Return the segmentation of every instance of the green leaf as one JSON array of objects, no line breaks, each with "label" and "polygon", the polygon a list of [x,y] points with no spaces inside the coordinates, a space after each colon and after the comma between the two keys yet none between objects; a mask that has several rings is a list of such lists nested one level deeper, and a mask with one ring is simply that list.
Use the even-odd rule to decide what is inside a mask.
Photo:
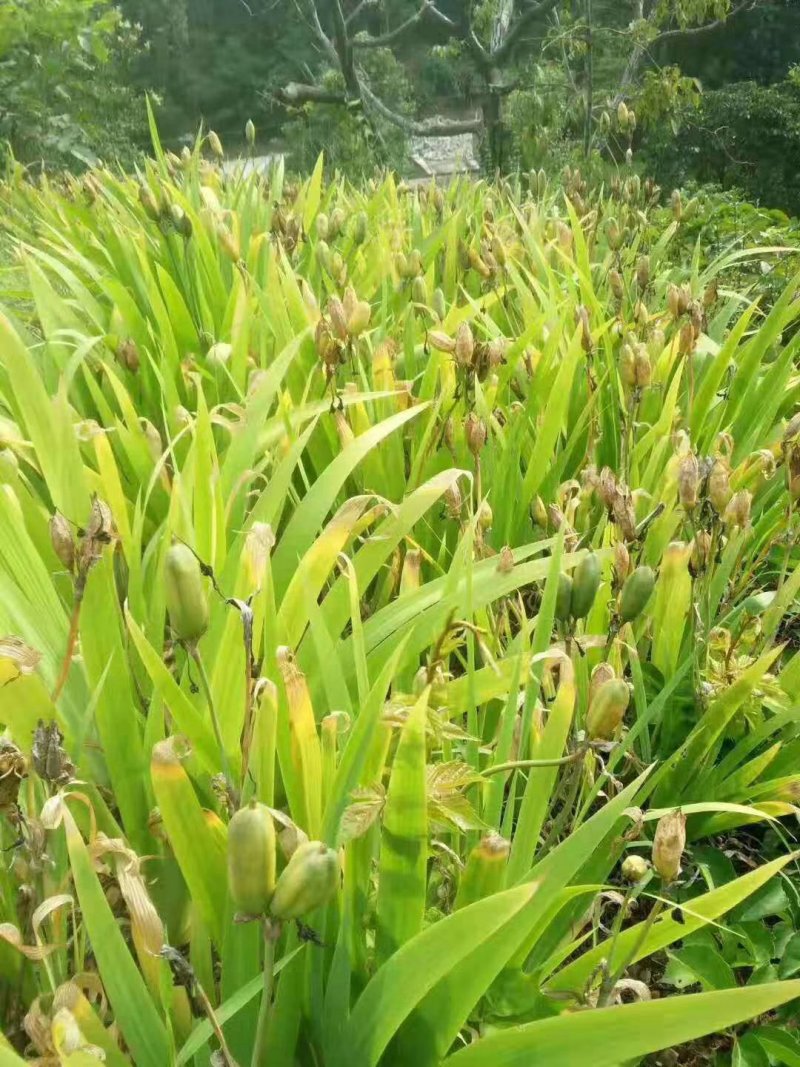
[{"label": "green leaf", "polygon": [[710,1033],[715,1033],[771,1010],[800,995],[800,980],[746,988],[711,992],[573,1013],[516,1027],[490,1035],[447,1058],[445,1062],[453,1067],[573,1067],[580,1063],[591,1063],[593,1067],[617,1067],[621,1063],[667,1048],[672,1048]]}]

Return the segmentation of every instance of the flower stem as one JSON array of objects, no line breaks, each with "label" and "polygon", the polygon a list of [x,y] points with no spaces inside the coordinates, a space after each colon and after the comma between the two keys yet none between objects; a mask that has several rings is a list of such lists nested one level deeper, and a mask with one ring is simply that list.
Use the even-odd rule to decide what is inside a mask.
[{"label": "flower stem", "polygon": [[272,997],[273,974],[276,937],[278,931],[273,928],[269,920],[265,918],[263,922],[264,946],[263,983],[261,1001],[256,1031],[251,1067],[263,1067],[265,1062],[266,1044]]},{"label": "flower stem", "polygon": [[197,667],[202,691],[208,707],[214,733],[219,750],[221,765],[231,803],[236,804],[237,794],[234,784],[231,770],[224,744],[219,720],[214,702],[209,679],[202,659],[198,650],[195,645],[188,650]]}]

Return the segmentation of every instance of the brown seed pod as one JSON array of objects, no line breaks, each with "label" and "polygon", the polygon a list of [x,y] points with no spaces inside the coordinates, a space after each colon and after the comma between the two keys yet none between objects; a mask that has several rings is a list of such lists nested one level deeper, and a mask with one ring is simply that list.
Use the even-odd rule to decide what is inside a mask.
[{"label": "brown seed pod", "polygon": [[474,457],[478,457],[485,444],[487,435],[487,430],[485,422],[471,410],[467,415],[464,422],[464,429],[467,446]]},{"label": "brown seed pod", "polygon": [[658,822],[653,843],[652,858],[653,865],[665,884],[670,884],[676,880],[680,873],[682,856],[686,842],[686,816],[679,810],[664,815]]},{"label": "brown seed pod", "polygon": [[76,545],[71,526],[68,521],[60,512],[56,511],[51,517],[49,527],[51,544],[57,557],[67,570],[72,573],[75,565]]},{"label": "brown seed pod", "polygon": [[472,366],[475,344],[473,334],[470,326],[468,322],[462,322],[458,328],[455,340],[454,348],[455,358],[457,363],[464,368],[468,368]]},{"label": "brown seed pod", "polygon": [[693,453],[689,452],[682,457],[679,463],[677,480],[678,484],[678,497],[683,508],[688,512],[692,512],[698,503],[699,475],[699,466],[697,458]]}]

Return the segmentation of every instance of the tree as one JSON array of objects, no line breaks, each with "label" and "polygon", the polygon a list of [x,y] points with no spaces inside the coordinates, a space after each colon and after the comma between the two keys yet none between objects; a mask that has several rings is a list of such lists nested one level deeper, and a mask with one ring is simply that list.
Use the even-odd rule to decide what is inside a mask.
[{"label": "tree", "polygon": [[[120,11],[107,0],[8,0],[0,6],[0,134],[23,161],[38,160],[48,164],[79,160],[93,162],[98,148],[112,155],[129,144],[131,137],[130,98],[126,95],[125,60],[136,45],[136,31],[123,20]],[[113,77],[107,77],[111,58],[115,59]]]},{"label": "tree", "polygon": [[[581,135],[587,152],[595,141],[595,124],[607,104],[632,95],[657,46],[678,38],[712,33],[729,19],[768,0],[632,0],[630,6],[596,0],[449,0],[423,0],[408,14],[377,34],[362,28],[378,9],[388,21],[385,0],[295,0],[317,43],[324,65],[339,72],[342,87],[332,88],[319,78],[312,82],[289,82],[278,94],[283,104],[339,106],[359,111],[373,132],[377,120],[387,121],[412,134],[443,136],[467,132],[481,136],[487,166],[504,169],[509,166],[509,140],[503,117],[504,102],[513,91],[534,87],[542,62],[561,65],[563,96],[582,108]],[[438,37],[470,64],[480,87],[476,117],[453,121],[420,121],[398,112],[378,93],[364,70],[363,56],[370,50],[388,48],[399,55],[405,40]],[[603,68],[594,61],[604,50],[611,59],[605,66],[605,81],[598,77]]]}]

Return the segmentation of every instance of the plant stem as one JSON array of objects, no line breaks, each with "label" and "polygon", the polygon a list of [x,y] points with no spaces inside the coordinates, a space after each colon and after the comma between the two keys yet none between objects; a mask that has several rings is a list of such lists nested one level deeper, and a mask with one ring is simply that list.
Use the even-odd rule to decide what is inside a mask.
[{"label": "plant stem", "polygon": [[219,749],[221,765],[231,803],[236,804],[237,794],[234,784],[230,765],[223,741],[219,719],[216,710],[209,680],[204,664],[197,647],[193,646],[188,650],[197,667],[202,691],[209,710],[216,741]]},{"label": "plant stem", "polygon": [[251,1067],[262,1067],[265,1061],[266,1042],[271,1005],[276,935],[278,931],[274,930],[269,920],[265,918],[263,922],[264,946],[264,956],[262,996],[257,1024]]},{"label": "plant stem", "polygon": [[86,574],[79,574],[75,580],[73,606],[68,634],[67,645],[58,676],[52,695],[53,704],[57,701],[67,681],[77,640],[81,607],[86,583]]},{"label": "plant stem", "polygon": [[493,775],[509,770],[560,766],[575,762],[582,758],[585,750],[579,749],[565,757],[550,759],[528,759],[508,761],[488,768],[481,772],[485,776]]}]

